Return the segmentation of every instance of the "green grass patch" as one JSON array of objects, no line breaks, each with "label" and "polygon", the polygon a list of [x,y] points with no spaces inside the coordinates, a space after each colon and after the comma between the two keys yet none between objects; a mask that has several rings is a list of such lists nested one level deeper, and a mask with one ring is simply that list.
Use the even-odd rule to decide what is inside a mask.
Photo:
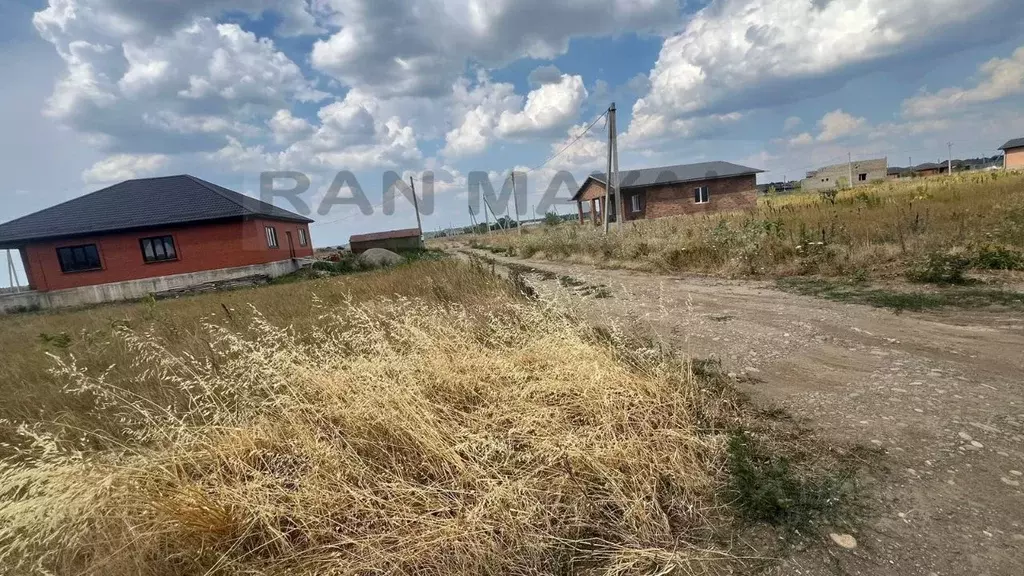
[{"label": "green grass patch", "polygon": [[796,530],[803,530],[817,520],[835,521],[847,511],[855,495],[855,485],[852,481],[853,473],[849,470],[809,472],[807,467],[794,465],[789,458],[774,453],[745,432],[737,432],[730,437],[728,448],[728,461],[729,479],[727,494],[732,506],[748,521],[763,522]]},{"label": "green grass patch", "polygon": [[942,288],[932,292],[910,291],[898,291],[880,288],[873,288],[865,284],[804,277],[780,278],[776,284],[781,289],[788,292],[818,297],[834,301],[862,304],[899,311],[920,311],[947,307],[976,308],[999,306],[1017,309],[1024,309],[1024,293],[1006,290],[976,286],[951,286]]}]

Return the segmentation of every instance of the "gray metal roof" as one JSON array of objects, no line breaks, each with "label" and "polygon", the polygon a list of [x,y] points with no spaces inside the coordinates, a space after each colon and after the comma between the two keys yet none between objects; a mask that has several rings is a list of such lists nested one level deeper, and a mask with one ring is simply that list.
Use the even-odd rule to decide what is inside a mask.
[{"label": "gray metal roof", "polygon": [[1009,141],[999,148],[1000,150],[1004,150],[1024,147],[1024,138],[1017,138]]},{"label": "gray metal roof", "polygon": [[132,229],[192,223],[204,221],[258,217],[279,220],[309,223],[310,219],[189,175],[129,180],[25,216],[0,225],[0,246],[47,238],[92,234]]},{"label": "gray metal roof", "polygon": [[[619,171],[619,187],[624,190],[676,183],[706,180],[762,173],[762,170],[722,161],[713,161],[700,163],[648,168],[624,171]],[[590,176],[604,185],[606,181],[606,173],[597,173]]]}]

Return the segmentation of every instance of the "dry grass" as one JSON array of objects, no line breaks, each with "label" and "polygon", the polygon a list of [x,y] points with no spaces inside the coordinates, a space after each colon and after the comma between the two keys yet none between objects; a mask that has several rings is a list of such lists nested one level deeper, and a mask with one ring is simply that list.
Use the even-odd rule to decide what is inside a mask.
[{"label": "dry grass", "polygon": [[763,198],[756,209],[745,212],[671,218],[631,223],[605,237],[597,227],[568,224],[524,231],[523,236],[494,234],[467,240],[481,247],[520,256],[587,261],[603,265],[634,267],[662,271],[692,271],[732,275],[779,276],[816,274],[830,276],[845,275],[898,277],[931,255],[965,255],[983,266],[991,266],[990,254],[1005,255],[1024,268],[1024,173],[989,172],[907,181],[895,181],[838,193],[834,200],[813,193]]},{"label": "dry grass", "polygon": [[727,483],[729,431],[741,424],[742,410],[727,389],[695,374],[688,363],[616,333],[598,333],[572,319],[528,302],[486,272],[450,262],[432,262],[385,272],[182,300],[2,318],[4,417],[24,424],[7,427],[7,455],[0,463],[0,563],[9,573],[135,575],[260,574],[652,574],[720,572],[728,563],[728,513],[721,496]]}]

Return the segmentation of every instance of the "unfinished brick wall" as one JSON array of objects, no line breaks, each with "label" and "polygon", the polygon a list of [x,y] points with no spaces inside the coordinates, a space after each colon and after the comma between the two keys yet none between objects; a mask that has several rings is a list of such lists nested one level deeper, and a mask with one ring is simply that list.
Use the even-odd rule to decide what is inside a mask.
[{"label": "unfinished brick wall", "polygon": [[[643,192],[643,200],[644,214],[647,219],[709,212],[741,210],[756,207],[756,175],[745,175],[734,177],[682,183],[648,188]],[[696,203],[694,197],[694,189],[700,186],[707,186],[709,190],[709,203]]]}]

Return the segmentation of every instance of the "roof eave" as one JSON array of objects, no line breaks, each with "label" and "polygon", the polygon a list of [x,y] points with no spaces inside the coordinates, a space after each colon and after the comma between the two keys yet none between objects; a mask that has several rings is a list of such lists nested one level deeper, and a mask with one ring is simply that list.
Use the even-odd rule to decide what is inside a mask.
[{"label": "roof eave", "polygon": [[245,214],[242,218],[246,220],[257,220],[255,219],[273,221],[294,222],[308,224],[315,223],[315,220],[302,216],[288,217],[263,214]]},{"label": "roof eave", "polygon": [[306,217],[298,216],[291,218],[266,215],[246,215],[238,216],[211,218],[163,223],[117,228],[105,228],[72,233],[55,233],[15,237],[5,240],[0,239],[0,249],[12,249],[39,242],[123,233],[129,233],[145,230],[184,227],[222,222],[243,221],[259,219],[261,220],[295,222],[308,224],[316,222]]},{"label": "roof eave", "polygon": [[601,180],[590,174],[574,195],[572,196],[571,201],[579,201],[579,198],[582,194],[591,180],[602,184],[606,184]]},{"label": "roof eave", "polygon": [[760,174],[766,171],[757,169],[752,169],[749,171],[732,174],[709,177],[693,178],[646,184],[642,184],[625,186],[618,187],[623,190],[642,188],[647,188],[657,186],[663,186],[691,182],[696,182],[708,180],[712,180]]},{"label": "roof eave", "polygon": [[[709,177],[693,178],[645,184],[625,185],[619,185],[618,190],[629,190],[646,188],[692,182],[753,175],[764,173],[764,170],[752,168],[746,171],[731,174]],[[588,177],[573,196],[570,201],[578,201],[581,194],[591,180],[606,186],[605,181],[596,175],[589,175]]]}]

